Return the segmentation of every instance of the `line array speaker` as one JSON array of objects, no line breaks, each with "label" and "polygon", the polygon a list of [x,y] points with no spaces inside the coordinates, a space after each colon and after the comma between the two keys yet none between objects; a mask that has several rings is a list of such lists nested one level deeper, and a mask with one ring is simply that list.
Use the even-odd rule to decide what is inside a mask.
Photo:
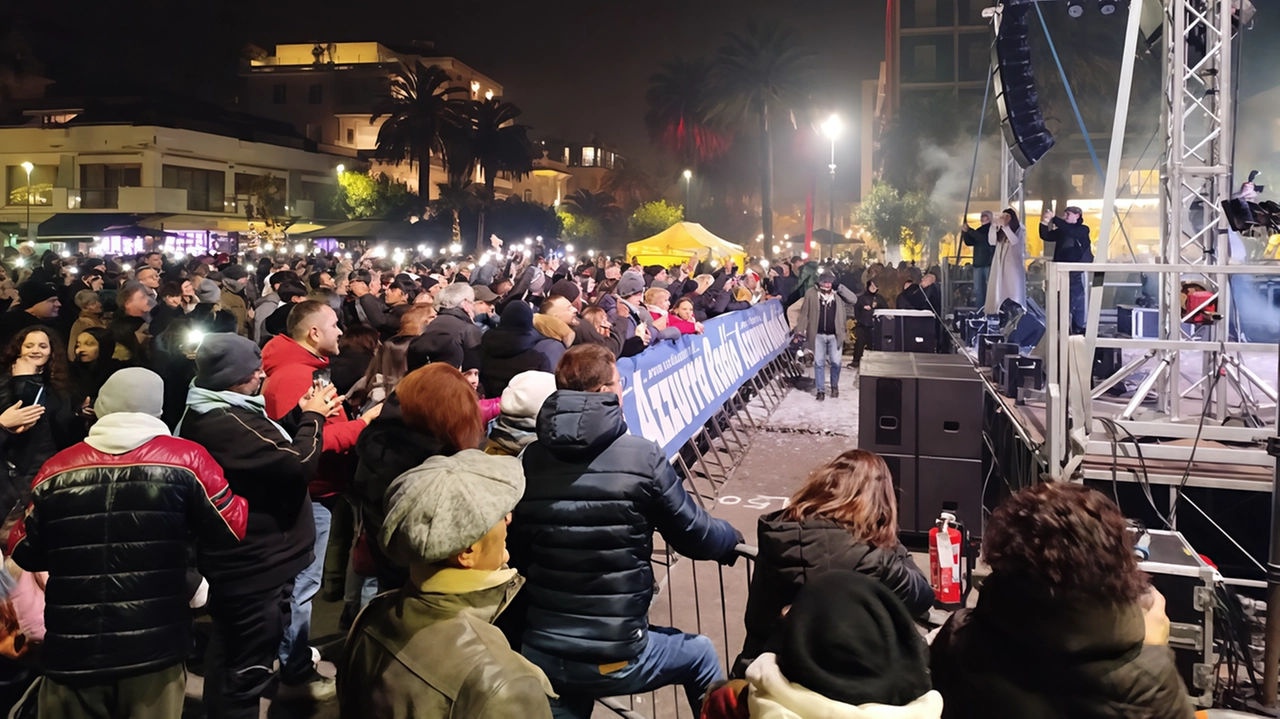
[{"label": "line array speaker", "polygon": [[1045,126],[1034,82],[1028,38],[1030,4],[1006,4],[1001,14],[999,29],[992,52],[995,96],[1001,119],[1003,134],[1014,158],[1023,169],[1029,168],[1042,158],[1054,144],[1054,139]]}]

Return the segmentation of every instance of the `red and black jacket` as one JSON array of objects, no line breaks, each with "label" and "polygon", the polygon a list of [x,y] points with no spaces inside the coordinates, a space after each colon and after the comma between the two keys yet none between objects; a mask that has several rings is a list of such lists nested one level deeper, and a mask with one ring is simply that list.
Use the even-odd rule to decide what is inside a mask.
[{"label": "red and black jacket", "polygon": [[190,649],[191,617],[187,577],[192,539],[208,545],[234,545],[245,535],[248,512],[246,500],[232,493],[220,467],[200,444],[161,435],[124,454],[107,454],[81,442],[47,460],[33,483],[31,504],[10,535],[7,546],[14,561],[28,571],[47,571],[45,659],[49,676],[60,683],[98,683],[152,672],[183,661]]}]

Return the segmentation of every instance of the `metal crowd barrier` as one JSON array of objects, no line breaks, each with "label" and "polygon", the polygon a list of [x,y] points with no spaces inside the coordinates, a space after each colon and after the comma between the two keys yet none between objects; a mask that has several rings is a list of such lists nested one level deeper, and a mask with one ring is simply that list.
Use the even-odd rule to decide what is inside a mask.
[{"label": "metal crowd barrier", "polygon": [[[740,559],[732,566],[725,566],[713,561],[696,561],[677,555],[669,547],[655,548],[653,566],[657,588],[649,613],[650,626],[673,627],[685,632],[701,634],[713,642],[726,678],[746,638],[743,620],[757,547],[743,544],[736,547]],[[596,717],[615,715],[627,719],[697,719],[691,712],[682,685],[671,685],[644,694],[598,699]]]},{"label": "metal crowd barrier", "polygon": [[747,451],[751,434],[763,427],[772,411],[782,402],[796,377],[802,376],[803,371],[792,351],[788,349],[772,360],[746,382],[681,449],[672,462],[690,492],[704,509],[714,502],[720,489]]}]

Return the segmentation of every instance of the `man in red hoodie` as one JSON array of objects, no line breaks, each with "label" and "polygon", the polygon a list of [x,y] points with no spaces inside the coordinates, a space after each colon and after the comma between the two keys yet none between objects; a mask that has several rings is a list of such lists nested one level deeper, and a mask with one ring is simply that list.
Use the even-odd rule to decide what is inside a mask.
[{"label": "man in red hoodie", "polygon": [[[309,641],[311,602],[320,587],[331,522],[331,510],[354,471],[354,450],[359,433],[382,412],[380,403],[357,419],[351,420],[339,403],[324,425],[323,456],[317,478],[309,485],[316,528],[313,563],[296,578],[292,603],[292,619],[280,648],[280,678],[283,695],[296,693],[307,699],[324,700],[337,694],[332,680],[322,677],[316,670]],[[314,384],[317,370],[328,370],[329,357],[339,353],[338,341],[342,334],[336,314],[325,302],[307,300],[294,305],[289,314],[285,334],[275,336],[263,348],[262,359],[267,378],[263,391],[268,417],[277,421],[285,418]]]}]

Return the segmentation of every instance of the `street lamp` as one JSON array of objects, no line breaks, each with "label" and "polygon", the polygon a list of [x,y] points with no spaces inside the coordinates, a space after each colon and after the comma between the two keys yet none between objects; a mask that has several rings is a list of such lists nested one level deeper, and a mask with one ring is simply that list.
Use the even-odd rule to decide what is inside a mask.
[{"label": "street lamp", "polygon": [[829,167],[830,172],[829,189],[829,231],[834,233],[834,187],[836,166],[835,157],[835,142],[842,129],[842,123],[838,115],[833,113],[821,126],[824,134],[831,142],[831,159]]},{"label": "street lamp", "polygon": [[338,176],[340,176],[344,173],[345,169],[345,165],[342,164],[338,164],[335,169]]},{"label": "street lamp", "polygon": [[28,241],[34,242],[34,234],[32,231],[30,214],[32,201],[31,184],[31,176],[34,166],[30,161],[24,161],[21,165],[26,174],[26,188],[27,200],[26,221]]},{"label": "street lamp", "polygon": [[683,175],[686,185],[685,219],[691,221],[691,185],[692,171],[688,169],[683,171]]}]

